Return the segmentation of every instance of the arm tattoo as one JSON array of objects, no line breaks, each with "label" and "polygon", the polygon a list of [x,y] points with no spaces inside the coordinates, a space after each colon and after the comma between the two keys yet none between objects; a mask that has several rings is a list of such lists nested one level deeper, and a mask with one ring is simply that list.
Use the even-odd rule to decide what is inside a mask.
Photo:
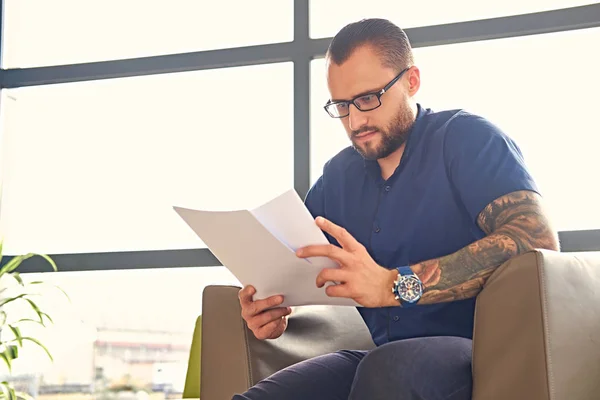
[{"label": "arm tattoo", "polygon": [[538,194],[528,191],[517,191],[501,197],[489,204],[478,216],[478,224],[487,236],[447,256],[423,262],[410,266],[423,282],[425,289],[419,304],[427,304],[460,300],[476,296],[481,290],[485,282],[496,268],[513,257],[533,249],[540,248],[555,250],[559,248],[557,235],[552,229],[542,209]]}]

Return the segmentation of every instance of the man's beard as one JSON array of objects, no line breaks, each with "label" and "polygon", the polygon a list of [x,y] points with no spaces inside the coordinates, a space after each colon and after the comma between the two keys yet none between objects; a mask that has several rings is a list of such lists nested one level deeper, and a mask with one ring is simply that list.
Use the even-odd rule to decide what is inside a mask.
[{"label": "man's beard", "polygon": [[[370,160],[375,160],[387,157],[402,146],[405,142],[414,122],[413,115],[409,107],[403,105],[386,130],[375,126],[366,126],[358,130],[352,132],[351,139],[353,146],[363,158]],[[377,131],[381,139],[378,143],[368,142],[357,145],[355,137],[360,134],[368,131]]]}]

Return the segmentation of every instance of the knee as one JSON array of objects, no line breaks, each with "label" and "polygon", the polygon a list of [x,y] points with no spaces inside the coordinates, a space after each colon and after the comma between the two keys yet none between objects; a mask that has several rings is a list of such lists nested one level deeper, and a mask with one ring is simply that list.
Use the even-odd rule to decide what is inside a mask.
[{"label": "knee", "polygon": [[[414,355],[415,349],[409,345],[405,345],[402,343],[394,343],[393,350],[390,345],[393,343],[389,343],[376,348],[368,353],[361,361],[358,366],[355,378],[355,381],[359,381],[363,384],[371,387],[379,385],[382,382],[392,379],[397,383],[401,385],[410,381],[409,375],[411,369],[411,365],[414,361]],[[398,371],[403,371],[399,375]]]},{"label": "knee", "polygon": [[[388,398],[390,392],[400,395],[397,388],[401,388],[402,395],[413,396],[420,398],[446,398],[445,395],[468,389],[471,381],[470,368],[470,359],[471,343],[468,339],[449,338],[431,338],[409,339],[385,344],[373,350],[362,359],[358,366],[353,385],[353,398]],[[373,394],[377,392],[380,396]]]}]

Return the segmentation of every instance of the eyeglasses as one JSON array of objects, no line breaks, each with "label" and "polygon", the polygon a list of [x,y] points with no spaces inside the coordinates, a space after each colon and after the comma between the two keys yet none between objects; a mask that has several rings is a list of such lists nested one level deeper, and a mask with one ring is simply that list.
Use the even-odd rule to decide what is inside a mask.
[{"label": "eyeglasses", "polygon": [[339,101],[333,102],[329,100],[324,107],[328,114],[333,118],[342,118],[348,116],[350,111],[350,104],[354,104],[357,109],[361,111],[370,111],[378,108],[381,104],[381,96],[385,93],[402,77],[404,73],[410,69],[410,67],[408,67],[403,70],[394,78],[381,90],[360,95],[349,101]]}]

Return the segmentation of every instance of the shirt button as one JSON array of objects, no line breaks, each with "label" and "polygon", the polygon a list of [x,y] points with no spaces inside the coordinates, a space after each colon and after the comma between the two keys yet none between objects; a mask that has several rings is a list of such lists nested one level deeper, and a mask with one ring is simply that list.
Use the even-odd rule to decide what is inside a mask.
[{"label": "shirt button", "polygon": [[393,319],[394,321],[398,321],[399,320],[399,316],[394,316]]},{"label": "shirt button", "polygon": [[391,188],[391,186],[387,185],[389,186],[385,186],[385,188],[384,188],[386,192],[389,192]]},{"label": "shirt button", "polygon": [[374,231],[375,233],[379,233],[381,229],[379,227],[375,227]]}]

